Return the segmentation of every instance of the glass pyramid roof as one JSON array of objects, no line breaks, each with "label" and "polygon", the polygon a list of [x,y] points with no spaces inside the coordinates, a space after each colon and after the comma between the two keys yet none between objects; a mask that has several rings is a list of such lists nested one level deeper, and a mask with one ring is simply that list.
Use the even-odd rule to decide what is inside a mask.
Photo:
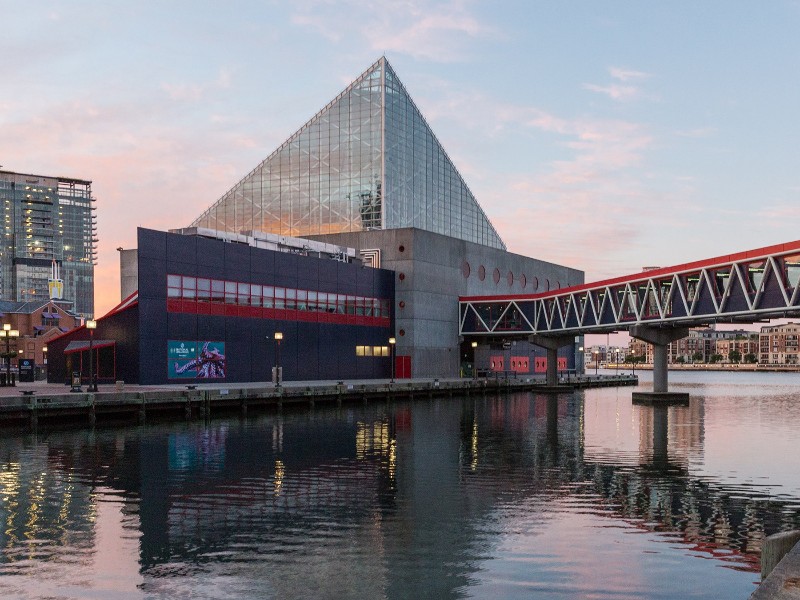
[{"label": "glass pyramid roof", "polygon": [[232,232],[255,230],[297,237],[344,232],[413,227],[505,250],[505,245],[387,61],[383,56],[252,171],[194,221],[191,225]]}]

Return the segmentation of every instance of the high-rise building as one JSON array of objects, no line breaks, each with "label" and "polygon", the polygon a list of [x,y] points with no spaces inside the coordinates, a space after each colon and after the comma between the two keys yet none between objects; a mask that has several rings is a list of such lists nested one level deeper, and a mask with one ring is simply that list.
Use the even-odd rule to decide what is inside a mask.
[{"label": "high-rise building", "polygon": [[90,181],[69,178],[35,175],[0,170],[0,209],[3,215],[0,251],[0,299],[21,302],[44,300],[52,297],[72,302],[76,313],[84,317],[92,317],[94,312],[94,267],[96,256],[96,222]]},{"label": "high-rise building", "polygon": [[390,229],[415,228],[503,250],[505,245],[386,59],[382,57],[191,224],[195,226],[236,233],[252,230],[298,237]]}]

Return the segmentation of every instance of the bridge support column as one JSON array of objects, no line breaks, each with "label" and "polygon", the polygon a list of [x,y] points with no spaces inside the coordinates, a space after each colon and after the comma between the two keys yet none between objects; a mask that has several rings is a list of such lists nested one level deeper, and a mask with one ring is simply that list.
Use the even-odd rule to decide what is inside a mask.
[{"label": "bridge support column", "polygon": [[669,393],[668,388],[668,356],[667,352],[669,343],[688,336],[688,328],[662,328],[645,325],[636,325],[631,327],[630,335],[635,338],[644,341],[653,345],[653,393],[634,392],[634,401],[652,402],[656,401],[660,402],[669,401],[684,403],[688,401],[688,393]]},{"label": "bridge support column", "polygon": [[547,336],[536,334],[529,337],[529,342],[544,348],[547,350],[547,361],[546,382],[547,386],[558,386],[558,348],[574,344],[575,340],[575,335],[565,336],[566,335],[557,336]]}]

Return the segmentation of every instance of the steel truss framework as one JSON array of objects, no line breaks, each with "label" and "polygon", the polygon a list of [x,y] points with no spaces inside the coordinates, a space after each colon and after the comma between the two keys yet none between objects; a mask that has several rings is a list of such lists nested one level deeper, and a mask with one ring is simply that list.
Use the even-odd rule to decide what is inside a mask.
[{"label": "steel truss framework", "polygon": [[691,327],[717,322],[752,322],[763,319],[800,316],[800,241],[640,273],[633,275],[533,295],[460,297],[460,334],[466,336],[496,336],[509,337],[535,334],[576,335],[624,330],[636,325],[650,325],[658,327]]}]

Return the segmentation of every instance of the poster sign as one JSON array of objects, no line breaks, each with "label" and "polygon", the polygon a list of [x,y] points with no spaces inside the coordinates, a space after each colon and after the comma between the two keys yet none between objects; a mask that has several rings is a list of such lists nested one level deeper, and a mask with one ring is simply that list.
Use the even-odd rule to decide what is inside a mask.
[{"label": "poster sign", "polygon": [[168,366],[168,378],[173,379],[225,379],[226,368],[225,343],[214,341],[190,341],[168,340],[168,354],[167,358]]}]

